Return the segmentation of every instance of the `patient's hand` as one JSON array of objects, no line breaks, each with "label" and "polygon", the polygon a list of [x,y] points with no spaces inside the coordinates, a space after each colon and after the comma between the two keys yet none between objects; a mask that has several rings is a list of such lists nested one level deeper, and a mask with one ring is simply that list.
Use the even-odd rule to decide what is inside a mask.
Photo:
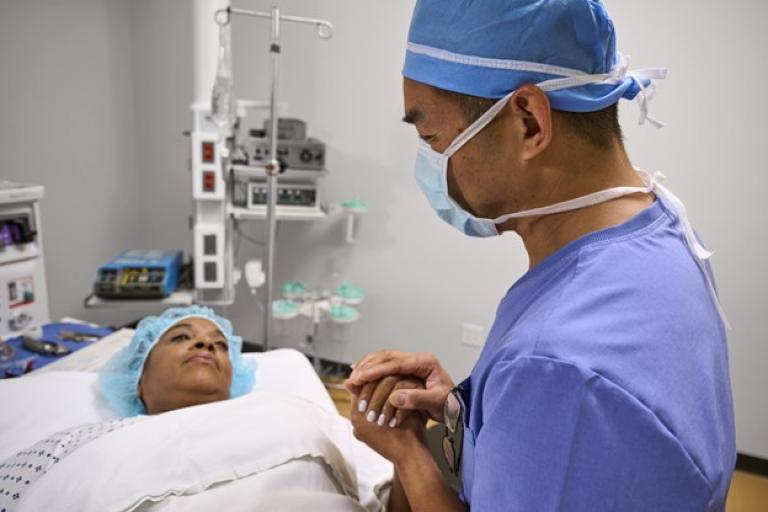
[{"label": "patient's hand", "polygon": [[[372,384],[376,387],[370,395],[369,407],[365,408],[360,407],[361,399],[353,395],[351,418],[355,437],[365,443],[385,458],[396,464],[408,456],[416,445],[422,445],[426,443],[424,435],[424,428],[427,418],[424,413],[413,411],[396,411],[388,402],[389,395],[394,391],[402,389],[423,389],[423,383],[417,379],[397,377],[388,377]],[[396,425],[388,422],[393,418],[397,419]],[[383,415],[386,420],[378,421]]]},{"label": "patient's hand", "polygon": [[364,390],[369,384],[379,381],[388,376],[395,376],[417,378],[423,380],[426,389],[407,391],[395,394],[389,399],[398,409],[425,411],[436,421],[443,422],[443,405],[454,384],[449,375],[434,355],[426,353],[411,353],[392,350],[382,350],[366,356],[353,365],[354,370],[345,383],[345,387],[353,394],[365,398]]},{"label": "patient's hand", "polygon": [[423,381],[415,377],[396,375],[391,375],[376,381],[370,382],[363,386],[357,396],[357,405],[352,407],[358,412],[369,422],[384,426],[395,427],[401,424],[411,411],[396,408],[390,398],[396,391],[417,389],[422,391],[425,386]]}]

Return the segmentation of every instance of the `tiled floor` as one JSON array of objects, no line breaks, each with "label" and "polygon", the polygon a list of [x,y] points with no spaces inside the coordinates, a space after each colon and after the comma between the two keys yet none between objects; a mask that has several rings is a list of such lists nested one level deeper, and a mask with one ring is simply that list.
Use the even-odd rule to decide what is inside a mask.
[{"label": "tiled floor", "polygon": [[[768,512],[768,479],[748,473],[737,471],[734,475],[728,501],[727,512]],[[350,400],[349,393],[343,389],[329,388],[329,392],[341,415],[349,418],[350,406]],[[334,384],[339,384],[341,380],[334,380]]]}]

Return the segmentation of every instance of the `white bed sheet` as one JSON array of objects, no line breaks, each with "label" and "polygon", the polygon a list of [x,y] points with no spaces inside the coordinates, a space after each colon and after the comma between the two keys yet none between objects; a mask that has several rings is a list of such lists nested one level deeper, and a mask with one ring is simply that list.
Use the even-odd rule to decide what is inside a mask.
[{"label": "white bed sheet", "polygon": [[240,512],[269,511],[297,511],[368,512],[366,508],[348,497],[338,494],[325,474],[326,469],[315,461],[305,460],[295,460],[266,472],[210,488],[206,492],[191,496],[170,496],[160,502],[146,502],[137,508],[135,512],[209,512],[213,511]]},{"label": "white bed sheet", "polygon": [[[295,494],[312,493],[346,497],[348,502],[358,505],[358,489],[350,425],[336,414],[325,410],[304,399],[270,391],[257,391],[243,397],[194,407],[183,408],[159,415],[147,416],[84,444],[49,468],[46,474],[24,491],[17,512],[59,510],[85,512],[128,512],[147,501],[161,502],[173,495],[187,497],[189,501],[205,497],[208,488],[219,485],[221,493],[230,490],[226,484],[251,477],[256,484],[265,480],[274,482],[272,488],[263,484],[253,486],[266,498],[274,493]],[[294,462],[306,460],[315,471],[282,471],[280,479],[270,473],[275,469],[288,465],[290,469],[298,469]]]}]

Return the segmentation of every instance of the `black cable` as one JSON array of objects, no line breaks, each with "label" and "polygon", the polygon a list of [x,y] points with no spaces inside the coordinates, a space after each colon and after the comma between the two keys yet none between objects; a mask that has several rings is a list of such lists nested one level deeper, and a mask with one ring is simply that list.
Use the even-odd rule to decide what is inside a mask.
[{"label": "black cable", "polygon": [[264,246],[266,245],[266,242],[261,241],[251,237],[243,233],[240,228],[239,223],[235,220],[234,226],[234,230],[239,236],[255,245]]}]

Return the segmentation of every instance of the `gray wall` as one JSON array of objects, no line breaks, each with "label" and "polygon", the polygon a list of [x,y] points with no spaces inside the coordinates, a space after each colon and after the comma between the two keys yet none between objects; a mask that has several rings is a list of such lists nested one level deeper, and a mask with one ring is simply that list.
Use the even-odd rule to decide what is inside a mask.
[{"label": "gray wall", "polygon": [[[67,2],[38,0],[1,0],[0,5],[0,178],[46,185],[46,196],[42,204],[43,228],[51,313],[54,318],[64,316],[89,317],[81,305],[98,266],[124,248],[138,243],[137,203],[139,196],[139,174],[136,170],[134,79],[132,71],[132,23],[130,2],[103,0],[72,0]],[[114,320],[114,314],[105,314],[99,318],[108,322]]]},{"label": "gray wall", "polygon": [[144,248],[192,250],[192,238],[188,226],[193,207],[191,177],[188,166],[189,139],[182,133],[191,128],[191,114],[189,108],[193,95],[192,16],[190,0],[131,0],[133,19],[133,65],[135,98],[136,171],[142,184],[138,214],[139,245]]},{"label": "gray wall", "polygon": [[[191,8],[189,0],[70,1],[65,10],[52,1],[30,0],[0,3],[0,160],[3,177],[44,183],[50,192],[44,204],[52,313],[75,314],[94,319],[129,319],[139,311],[85,312],[78,307],[97,265],[122,247],[192,247],[186,219],[191,211],[187,143],[181,132],[192,124],[187,108],[192,98]],[[436,220],[411,178],[416,134],[401,122],[400,70],[412,1],[339,0],[323,2],[277,1],[287,13],[326,17],[336,23],[336,38],[319,42],[309,28],[286,27],[282,95],[287,115],[306,118],[311,133],[328,143],[327,199],[334,202],[358,195],[372,205],[361,226],[357,245],[345,246],[340,218],[314,224],[283,224],[279,233],[277,283],[298,278],[313,284],[347,278],[368,291],[360,322],[349,331],[325,329],[321,345],[323,355],[348,361],[384,346],[437,353],[457,380],[470,370],[478,350],[459,343],[463,321],[489,327],[499,298],[527,266],[523,248],[514,235],[492,240],[468,240]],[[628,147],[636,165],[665,172],[670,188],[683,198],[701,235],[717,253],[713,260],[723,301],[735,328],[730,337],[739,449],[768,458],[767,343],[762,319],[768,275],[757,266],[768,258],[761,188],[766,182],[760,152],[767,109],[757,93],[767,74],[761,50],[768,47],[768,36],[758,23],[768,15],[768,4],[739,0],[726,9],[705,9],[695,1],[634,3],[605,0],[619,31],[619,45],[637,67],[668,65],[671,77],[661,84],[651,112],[669,125],[661,131],[636,127],[637,107],[631,103],[621,106]],[[235,20],[235,73],[239,98],[267,98],[267,26],[255,20]],[[226,311],[246,339],[260,338],[259,302],[241,284],[237,303]],[[281,346],[298,346],[303,325],[277,325]],[[238,259],[261,257],[261,249],[243,240]],[[81,153],[54,166],[40,164],[71,152],[72,147],[82,148]],[[253,237],[263,237],[263,225],[254,221],[243,227]],[[240,7],[266,9],[272,1],[236,1]],[[72,234],[67,228],[75,219],[87,229]]]}]

